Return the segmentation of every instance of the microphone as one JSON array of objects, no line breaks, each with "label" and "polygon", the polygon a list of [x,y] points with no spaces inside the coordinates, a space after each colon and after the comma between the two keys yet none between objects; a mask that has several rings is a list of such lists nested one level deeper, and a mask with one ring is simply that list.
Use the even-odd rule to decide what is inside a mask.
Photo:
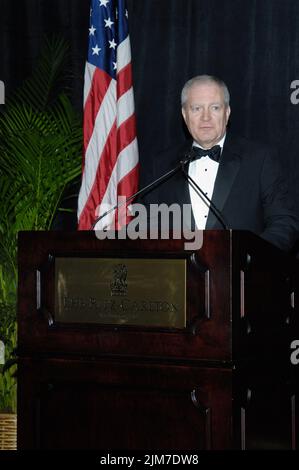
[{"label": "microphone", "polygon": [[189,155],[185,160],[181,160],[181,169],[184,175],[187,180],[191,185],[204,199],[207,203],[208,203],[209,207],[216,217],[220,222],[224,229],[227,230],[228,226],[221,212],[212,201],[205,193],[189,174],[187,172],[185,169],[185,165],[189,162],[194,158],[194,152],[192,148]]},{"label": "microphone", "polygon": [[175,167],[153,181],[130,196],[120,203],[118,203],[114,206],[96,218],[92,224],[90,230],[94,229],[97,223],[112,212],[125,206],[131,201],[137,197],[143,194],[148,190],[153,188],[160,183],[161,183],[181,169],[182,164],[185,164],[194,157],[188,153],[184,157]]},{"label": "microphone", "polygon": [[[147,191],[152,189],[159,184],[163,183],[167,179],[178,171],[181,170],[189,183],[194,188],[201,194],[205,201],[207,201],[210,208],[225,230],[229,228],[221,212],[212,201],[204,192],[185,170],[185,165],[191,162],[195,155],[192,147],[189,152],[185,154],[182,160],[172,169],[162,175],[153,181],[130,196],[120,203],[115,204],[113,207],[106,211],[95,219],[90,228],[90,230],[93,230],[97,224],[99,222],[105,217],[114,211],[123,207],[127,205],[131,201],[137,197],[143,194]],[[103,231],[104,230],[108,227],[104,227]]]}]

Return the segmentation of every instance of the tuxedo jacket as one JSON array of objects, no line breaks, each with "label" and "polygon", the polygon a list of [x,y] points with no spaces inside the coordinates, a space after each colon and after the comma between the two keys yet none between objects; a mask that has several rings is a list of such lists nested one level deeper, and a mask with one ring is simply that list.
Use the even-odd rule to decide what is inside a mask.
[{"label": "tuxedo jacket", "polygon": [[[277,153],[271,148],[228,133],[226,137],[220,160],[212,197],[212,201],[225,220],[227,228],[252,231],[284,250],[290,250],[296,241],[299,230],[299,220],[294,207],[294,200],[290,194],[280,165]],[[158,204],[165,203],[169,205],[175,203],[180,205],[191,204],[188,180],[179,166],[176,172],[150,191],[143,199],[146,204],[153,203]],[[159,155],[159,176],[174,166],[189,153],[192,145],[191,140],[178,148],[168,150]],[[223,224],[210,208],[205,229],[224,229]],[[191,222],[191,229],[195,228],[194,216]],[[188,172],[188,164],[186,164],[185,172]]]}]

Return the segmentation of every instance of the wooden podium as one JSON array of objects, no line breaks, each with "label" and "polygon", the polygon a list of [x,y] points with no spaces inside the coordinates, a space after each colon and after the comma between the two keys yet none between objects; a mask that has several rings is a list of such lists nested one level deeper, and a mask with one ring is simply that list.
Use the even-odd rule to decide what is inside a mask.
[{"label": "wooden podium", "polygon": [[[298,301],[298,271],[296,262],[280,251],[249,232],[235,231],[204,231],[202,247],[197,250],[184,250],[184,240],[99,240],[93,232],[20,232],[19,237],[18,382],[18,449],[73,449],[171,451],[215,449],[298,449],[298,386],[296,380],[297,368],[290,363],[290,342],[299,338]],[[185,268],[184,312],[176,312],[186,318],[183,326],[122,323],[91,319],[72,321],[72,308],[68,305],[71,320],[61,321],[57,314],[56,283],[57,271],[55,267],[62,258],[68,260],[79,259],[112,262],[121,259],[124,265],[131,260],[137,261],[137,266],[146,266],[146,260],[157,260],[156,279],[160,282],[163,263],[181,260]],[[129,290],[119,294],[129,298],[131,277],[129,272],[126,280]],[[151,315],[143,302],[146,317]],[[88,275],[93,280],[92,265]],[[80,269],[75,269],[76,275],[80,277]]]}]

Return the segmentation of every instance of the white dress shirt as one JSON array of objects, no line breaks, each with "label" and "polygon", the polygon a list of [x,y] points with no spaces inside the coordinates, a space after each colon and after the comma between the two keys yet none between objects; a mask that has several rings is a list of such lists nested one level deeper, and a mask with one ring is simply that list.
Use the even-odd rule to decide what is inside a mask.
[{"label": "white dress shirt", "polygon": [[[219,163],[206,156],[201,158],[190,163],[188,174],[194,180],[207,196],[211,200],[216,179]],[[189,189],[192,208],[197,229],[205,229],[209,211],[209,204],[197,190],[189,183]],[[226,135],[215,145],[220,145],[222,151]],[[192,145],[202,148],[195,141]]]}]

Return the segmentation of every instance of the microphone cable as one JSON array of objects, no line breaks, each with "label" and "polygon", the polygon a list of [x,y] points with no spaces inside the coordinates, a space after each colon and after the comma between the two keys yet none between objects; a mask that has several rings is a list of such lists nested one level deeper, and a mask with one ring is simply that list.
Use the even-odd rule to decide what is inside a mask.
[{"label": "microphone cable", "polygon": [[192,156],[190,156],[190,158],[181,161],[181,168],[184,175],[189,184],[191,184],[192,188],[196,191],[199,196],[205,200],[203,201],[208,203],[210,209],[216,217],[218,219],[225,230],[228,230],[228,226],[221,212],[212,201],[204,192],[200,187],[194,180],[187,172],[185,169],[185,165],[192,160]]}]

